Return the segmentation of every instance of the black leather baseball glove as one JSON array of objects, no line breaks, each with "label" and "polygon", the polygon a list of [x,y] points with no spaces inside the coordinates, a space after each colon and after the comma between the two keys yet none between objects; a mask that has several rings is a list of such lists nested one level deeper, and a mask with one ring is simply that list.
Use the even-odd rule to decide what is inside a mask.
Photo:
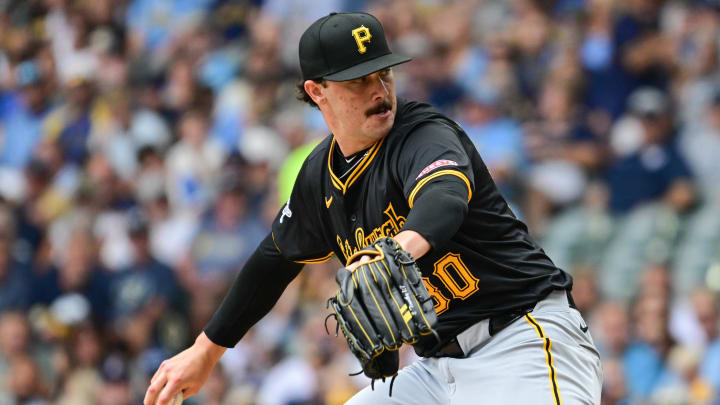
[{"label": "black leather baseball glove", "polygon": [[432,334],[437,335],[434,329],[437,319],[432,300],[422,280],[420,272],[413,258],[393,238],[381,238],[370,246],[356,253],[348,260],[348,265],[363,256],[368,256],[372,259],[351,271],[346,268],[339,269],[336,274],[336,280],[339,285],[339,292],[328,300],[328,306],[332,305],[335,313],[330,315],[336,318],[338,326],[345,336],[352,352],[359,360],[366,376],[375,379],[397,376],[399,365],[398,350],[403,343],[414,344],[420,336]]}]

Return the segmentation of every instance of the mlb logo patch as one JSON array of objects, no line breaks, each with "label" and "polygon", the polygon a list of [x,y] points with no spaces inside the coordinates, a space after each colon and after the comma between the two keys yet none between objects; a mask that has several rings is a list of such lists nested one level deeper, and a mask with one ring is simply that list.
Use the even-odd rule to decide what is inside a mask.
[{"label": "mlb logo patch", "polygon": [[422,177],[433,170],[440,167],[447,166],[458,166],[457,162],[450,160],[437,160],[426,167],[422,170],[416,178],[415,180],[416,180]]}]

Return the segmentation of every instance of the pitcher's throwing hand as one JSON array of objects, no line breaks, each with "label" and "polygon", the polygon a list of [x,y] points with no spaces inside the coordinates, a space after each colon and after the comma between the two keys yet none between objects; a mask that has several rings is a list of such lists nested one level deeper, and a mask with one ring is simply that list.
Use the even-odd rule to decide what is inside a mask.
[{"label": "pitcher's throwing hand", "polygon": [[162,363],[152,378],[142,405],[179,405],[185,397],[195,395],[200,389],[208,378],[213,368],[226,349],[211,342],[204,333],[201,333],[191,347]]}]

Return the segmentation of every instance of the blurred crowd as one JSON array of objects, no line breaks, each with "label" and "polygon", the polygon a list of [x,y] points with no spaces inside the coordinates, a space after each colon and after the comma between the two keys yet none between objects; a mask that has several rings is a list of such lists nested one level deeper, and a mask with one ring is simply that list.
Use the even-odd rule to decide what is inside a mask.
[{"label": "blurred crowd", "polygon": [[[209,319],[237,271],[267,232],[278,208],[286,200],[300,163],[327,130],[319,112],[296,100],[297,46],[300,34],[314,20],[333,11],[370,11],[382,21],[395,52],[415,59],[395,69],[398,95],[430,102],[463,125],[508,201],[557,264],[575,276],[574,296],[603,355],[605,379],[602,405],[657,404],[718,405],[720,398],[720,4],[714,0],[395,0],[0,0],[0,404],[123,405],[140,403],[149,380],[161,361],[188,346]],[[324,300],[336,291],[333,275],[338,262],[307,266],[274,308],[235,348],[227,352],[199,395],[187,404],[340,404],[369,380],[347,376],[360,369],[341,338],[326,334]],[[413,361],[413,351],[404,351],[403,362]]]}]

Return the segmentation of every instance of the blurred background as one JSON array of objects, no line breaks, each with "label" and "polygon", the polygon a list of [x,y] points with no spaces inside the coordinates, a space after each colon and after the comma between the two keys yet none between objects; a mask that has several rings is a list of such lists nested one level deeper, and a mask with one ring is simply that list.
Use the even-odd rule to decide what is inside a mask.
[{"label": "blurred background", "polygon": [[[320,114],[295,99],[294,86],[298,79],[297,46],[300,34],[312,21],[332,11],[371,11],[383,22],[394,51],[415,59],[395,69],[398,95],[430,102],[462,124],[482,155],[500,189],[557,264],[575,276],[574,296],[603,355],[605,378],[602,404],[720,404],[720,70],[720,4],[715,0],[679,1],[643,0],[399,0],[395,1],[301,0],[0,0],[0,404],[123,405],[140,403],[149,379],[162,361],[190,344],[214,311],[237,271],[267,232],[274,215],[287,198],[300,163],[327,130]],[[267,316],[233,349],[228,351],[200,394],[186,404],[340,404],[369,380],[346,376],[360,369],[341,338],[326,335],[324,300],[336,291],[333,275],[339,262],[308,266]],[[403,362],[414,360],[406,350]]]}]

